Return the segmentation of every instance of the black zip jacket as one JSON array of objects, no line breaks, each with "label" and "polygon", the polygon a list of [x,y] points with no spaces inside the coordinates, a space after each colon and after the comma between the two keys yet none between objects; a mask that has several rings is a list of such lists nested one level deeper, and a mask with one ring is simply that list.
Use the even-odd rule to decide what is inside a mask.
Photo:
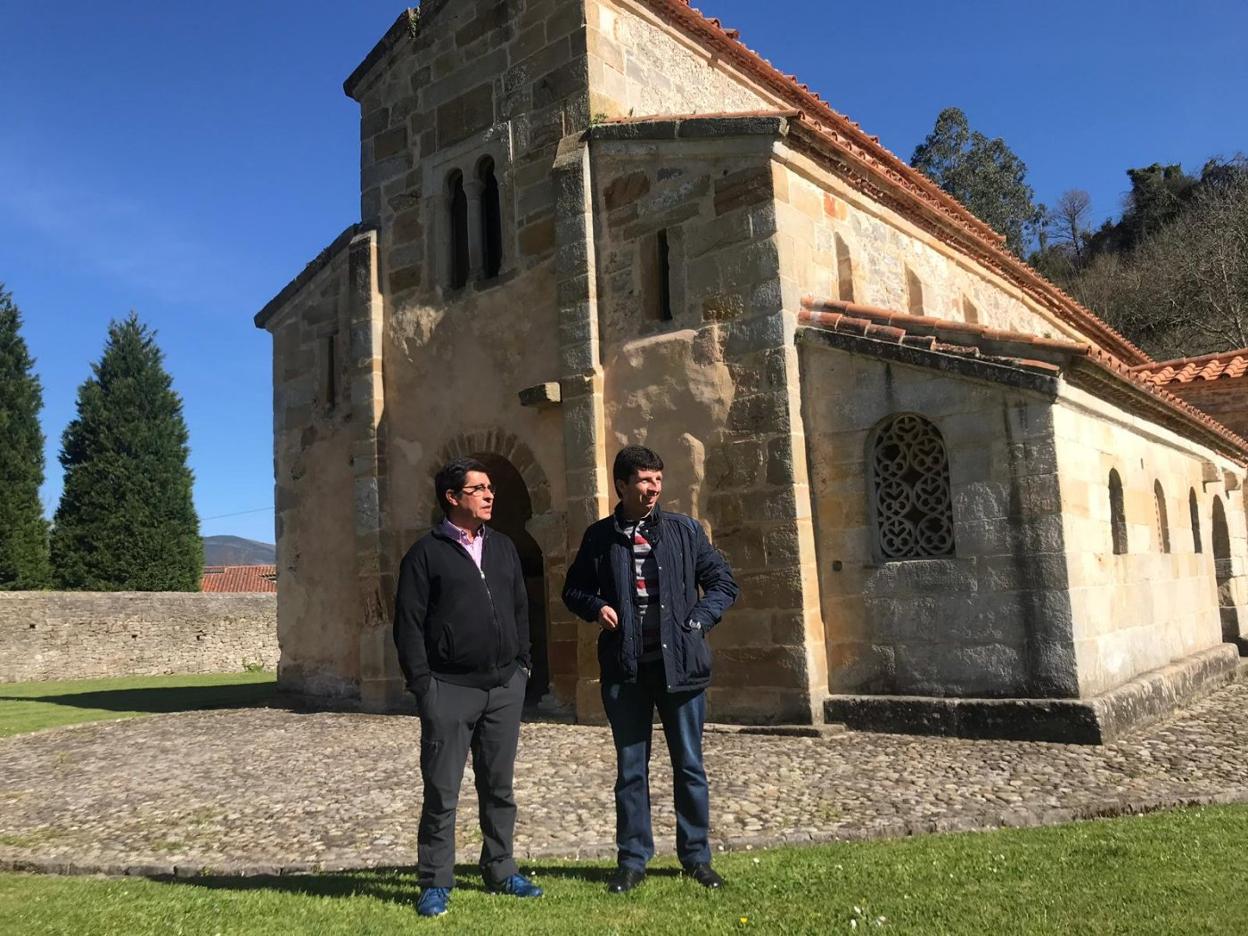
[{"label": "black zip jacket", "polygon": [[[661,643],[667,688],[672,691],[693,691],[710,685],[711,659],[706,635],[737,597],[739,589],[723,556],[710,544],[700,524],[686,515],[662,512],[657,504],[643,524],[658,563]],[[598,642],[598,657],[604,682],[632,682],[637,679],[638,661],[643,651],[642,625],[634,611],[635,589],[632,544],[621,530],[618,516],[612,515],[589,526],[567,576],[562,598],[570,611],[587,621],[595,622],[600,609],[608,603],[619,615],[619,628],[601,631]]]},{"label": "black zip jacket", "polygon": [[432,675],[447,683],[486,689],[505,685],[519,666],[532,670],[526,586],[518,554],[509,537],[483,526],[482,566],[479,571],[468,551],[442,531],[440,525],[413,544],[401,563],[396,599],[394,637],[407,688],[419,697],[427,690]]}]

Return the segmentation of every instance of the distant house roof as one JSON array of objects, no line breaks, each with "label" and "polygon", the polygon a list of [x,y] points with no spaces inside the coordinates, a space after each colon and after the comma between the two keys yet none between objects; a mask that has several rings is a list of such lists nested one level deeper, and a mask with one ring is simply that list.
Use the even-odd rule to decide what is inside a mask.
[{"label": "distant house roof", "polygon": [[235,565],[233,566],[204,566],[200,592],[225,593],[254,592],[276,593],[276,565]]},{"label": "distant house roof", "polygon": [[1248,371],[1248,348],[1142,365],[1132,368],[1133,373],[1157,386],[1163,386],[1174,383],[1187,384],[1202,381],[1229,380],[1243,377]]}]

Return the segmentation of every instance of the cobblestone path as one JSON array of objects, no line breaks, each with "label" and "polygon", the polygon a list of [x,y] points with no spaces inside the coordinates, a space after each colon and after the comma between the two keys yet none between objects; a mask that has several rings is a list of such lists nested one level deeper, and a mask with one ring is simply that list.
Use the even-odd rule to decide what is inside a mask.
[{"label": "cobblestone path", "polygon": [[[414,865],[420,797],[418,720],[408,717],[254,709],[156,716],[49,731],[0,741],[0,868],[69,872],[144,873],[259,873]],[[1248,801],[1248,684],[1237,682],[1162,723],[1105,747],[913,737],[851,732],[819,739],[707,732],[706,757],[712,792],[713,845],[728,848],[1053,822],[1189,802]],[[525,724],[517,769],[517,853],[529,857],[612,857],[614,755],[607,729],[557,724]],[[666,854],[674,850],[670,768],[657,729],[652,787],[657,843]],[[457,829],[461,860],[474,863],[480,842],[470,767],[466,772]]]}]

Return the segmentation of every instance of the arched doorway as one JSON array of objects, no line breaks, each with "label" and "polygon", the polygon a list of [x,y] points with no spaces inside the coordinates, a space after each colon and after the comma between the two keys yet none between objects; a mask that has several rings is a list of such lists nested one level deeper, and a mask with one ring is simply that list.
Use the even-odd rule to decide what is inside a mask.
[{"label": "arched doorway", "polygon": [[533,672],[526,691],[526,704],[535,704],[549,689],[549,671],[547,647],[547,614],[543,556],[540,546],[527,530],[526,525],[533,514],[531,499],[525,481],[514,465],[504,457],[495,453],[475,452],[470,455],[484,464],[495,488],[495,503],[491,527],[509,537],[516,546],[524,573],[529,605],[530,636],[532,647]]},{"label": "arched doorway", "polygon": [[1223,637],[1224,641],[1239,644],[1241,652],[1244,648],[1232,585],[1233,570],[1229,534],[1225,512],[1220,496],[1215,495],[1213,499],[1212,524],[1212,547]]}]

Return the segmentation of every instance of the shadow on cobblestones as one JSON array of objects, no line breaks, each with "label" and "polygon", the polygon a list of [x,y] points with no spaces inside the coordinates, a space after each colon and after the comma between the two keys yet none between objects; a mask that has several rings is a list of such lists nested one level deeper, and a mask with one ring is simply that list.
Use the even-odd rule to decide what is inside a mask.
[{"label": "shadow on cobblestones", "polygon": [[30,702],[34,701],[82,709],[163,714],[209,709],[250,708],[270,707],[278,703],[274,683],[240,683],[224,685],[136,688],[94,691],[56,695],[13,696],[0,693],[0,701]]}]

